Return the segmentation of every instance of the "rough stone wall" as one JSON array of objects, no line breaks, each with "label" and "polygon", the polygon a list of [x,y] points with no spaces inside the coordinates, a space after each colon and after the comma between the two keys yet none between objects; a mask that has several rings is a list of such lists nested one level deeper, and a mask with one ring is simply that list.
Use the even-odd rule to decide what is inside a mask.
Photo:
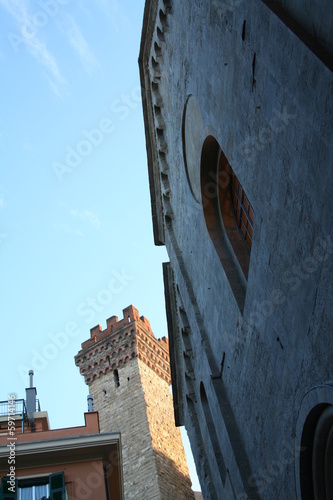
[{"label": "rough stone wall", "polygon": [[173,402],[169,386],[158,375],[143,362],[138,360],[141,381],[145,400],[149,428],[152,441],[152,446],[155,454],[161,498],[164,500],[170,500],[179,498],[181,500],[193,499],[193,493],[191,490],[191,483],[181,436],[179,428],[175,427],[174,420]]},{"label": "rough stone wall", "polygon": [[[205,498],[296,498],[295,468],[299,459],[295,437],[298,414],[303,397],[314,385],[327,383],[332,377],[330,354],[333,348],[331,331],[333,323],[332,296],[333,223],[332,219],[333,95],[333,73],[264,2],[194,0],[190,2],[172,2],[168,13],[163,6],[171,2],[149,2],[157,5],[154,34],[148,41],[151,50],[144,70],[150,74],[150,86],[145,95],[154,116],[147,115],[150,132],[148,151],[154,150],[150,175],[154,175],[155,201],[162,215],[163,229],[159,228],[160,243],[165,239],[178,293],[176,306],[182,330],[183,384],[185,388],[185,419]],[[249,197],[256,215],[244,310],[240,311],[207,230],[201,200],[196,202],[186,173],[182,132],[185,106],[190,94],[196,98],[202,114],[202,135],[197,138],[200,145],[209,134],[215,137]],[[321,24],[321,2],[315,2],[319,7],[318,17],[315,6],[312,11],[316,23]],[[200,147],[196,164],[200,167]],[[164,9],[165,14],[159,16],[159,8]]]},{"label": "rough stone wall", "polygon": [[333,3],[329,0],[322,0],[315,2],[308,0],[277,0],[281,6],[298,24],[302,26],[307,33],[317,41],[333,56],[333,41],[332,37],[333,23]]},{"label": "rough stone wall", "polygon": [[119,388],[112,373],[95,380],[90,384],[89,389],[94,398],[94,407],[99,413],[101,433],[113,430],[120,430],[121,434],[124,487],[124,498],[129,500],[144,499],[160,499],[156,462],[153,450],[146,410],[146,405],[143,395],[141,378],[137,358],[118,370],[119,380]]}]

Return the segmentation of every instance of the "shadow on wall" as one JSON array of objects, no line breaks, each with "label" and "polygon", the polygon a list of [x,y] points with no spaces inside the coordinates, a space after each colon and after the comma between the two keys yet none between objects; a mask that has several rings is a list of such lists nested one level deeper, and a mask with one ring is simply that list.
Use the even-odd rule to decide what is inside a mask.
[{"label": "shadow on wall", "polygon": [[179,469],[174,461],[160,451],[155,450],[156,456],[156,464],[158,476],[158,481],[162,498],[165,500],[199,500],[203,498],[200,492],[199,496],[195,496],[191,488],[191,480],[189,476],[183,474]]}]

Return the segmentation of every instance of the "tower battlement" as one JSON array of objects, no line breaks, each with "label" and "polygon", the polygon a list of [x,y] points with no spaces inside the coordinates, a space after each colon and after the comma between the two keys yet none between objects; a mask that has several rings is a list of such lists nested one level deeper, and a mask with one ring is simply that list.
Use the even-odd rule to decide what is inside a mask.
[{"label": "tower battlement", "polygon": [[149,321],[132,305],[123,310],[123,318],[119,320],[117,316],[111,316],[106,322],[106,330],[99,325],[90,330],[90,338],[81,344],[81,349],[74,360],[84,378],[94,401],[94,408],[99,414],[101,432],[119,429],[121,433],[124,483],[124,497],[128,500],[152,498],[159,500],[194,500],[185,454],[179,429],[175,427],[172,397],[169,385],[171,384],[169,358],[169,346],[167,338],[157,339],[151,329]]},{"label": "tower battlement", "polygon": [[96,379],[123,366],[132,359],[137,357],[169,384],[171,384],[168,338],[164,337],[157,339],[151,329],[149,320],[143,316],[139,316],[139,312],[132,304],[123,310],[123,319],[119,320],[117,316],[112,316],[106,320],[107,327],[103,331],[100,324],[90,329],[90,338],[81,344],[81,349],[75,358],[76,365],[79,366],[81,375],[83,375],[87,384]]},{"label": "tower battlement", "polygon": [[123,309],[123,319],[119,320],[117,316],[112,316],[106,320],[107,327],[104,331],[99,324],[94,327],[90,329],[90,336],[91,338],[82,344],[82,348],[89,344],[90,341],[95,342],[99,339],[108,334],[121,330],[123,327],[128,326],[128,324],[134,321],[140,321],[144,323],[147,330],[151,332],[151,329],[149,320],[143,316],[140,317],[139,312],[133,305],[131,305]]}]

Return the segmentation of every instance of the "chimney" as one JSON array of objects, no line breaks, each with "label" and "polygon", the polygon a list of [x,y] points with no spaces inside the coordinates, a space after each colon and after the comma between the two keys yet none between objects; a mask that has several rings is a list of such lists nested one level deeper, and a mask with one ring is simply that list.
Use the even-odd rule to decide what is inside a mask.
[{"label": "chimney", "polygon": [[30,388],[33,388],[33,379],[34,371],[32,370],[29,371],[30,383]]},{"label": "chimney", "polygon": [[37,391],[35,387],[33,387],[33,377],[34,373],[32,369],[29,372],[30,383],[30,387],[26,389],[26,407],[28,419],[31,424],[32,430],[33,432],[34,427],[34,423],[33,414],[36,410],[36,399]]},{"label": "chimney", "polygon": [[87,397],[88,408],[88,412],[92,412],[94,411],[93,404],[93,397],[90,393]]}]

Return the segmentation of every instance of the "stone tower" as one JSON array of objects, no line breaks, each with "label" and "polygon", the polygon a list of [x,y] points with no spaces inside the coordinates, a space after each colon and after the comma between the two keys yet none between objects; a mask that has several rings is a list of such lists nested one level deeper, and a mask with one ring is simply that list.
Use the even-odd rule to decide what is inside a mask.
[{"label": "stone tower", "polygon": [[138,310],[131,305],[123,310],[123,320],[113,316],[107,320],[107,328],[103,331],[100,325],[90,329],[90,339],[84,342],[75,359],[94,399],[94,410],[99,412],[101,433],[117,429],[121,432],[124,485],[124,499],[156,500],[185,500],[194,498],[185,455],[179,428],[175,428],[172,397],[169,387],[171,383],[170,374],[168,341],[167,337],[157,340],[152,332],[149,321],[143,316],[139,316]]}]

